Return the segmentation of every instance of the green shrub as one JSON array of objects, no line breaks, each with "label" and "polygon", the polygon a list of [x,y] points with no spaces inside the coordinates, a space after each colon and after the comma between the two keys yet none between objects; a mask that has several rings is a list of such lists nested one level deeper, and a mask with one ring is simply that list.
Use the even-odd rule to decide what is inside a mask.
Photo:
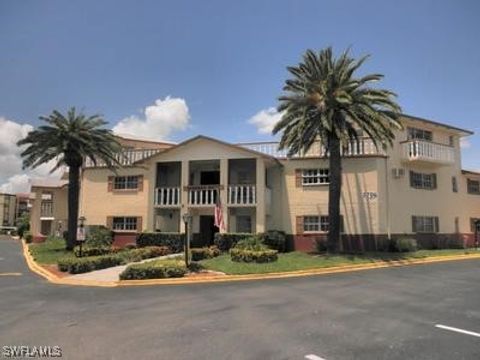
[{"label": "green shrub", "polygon": [[20,237],[20,238],[24,238],[24,234],[30,231],[30,220],[29,215],[28,213],[24,213],[17,221],[17,232]]},{"label": "green shrub", "polygon": [[237,242],[233,248],[238,249],[253,251],[260,251],[267,250],[268,248],[263,242],[261,238],[257,236],[251,236],[249,237],[241,240]]},{"label": "green shrub", "polygon": [[[112,249],[107,247],[98,247],[84,246],[82,245],[81,253],[81,257],[98,256],[104,255],[108,254],[112,252]],[[78,246],[74,248],[74,254],[76,257],[80,257],[80,247]]]},{"label": "green shrub", "polygon": [[213,246],[209,247],[197,248],[192,248],[191,251],[191,257],[192,261],[198,261],[206,259],[209,259],[220,255],[220,251],[217,246]]},{"label": "green shrub", "polygon": [[235,262],[244,262],[249,263],[253,262],[258,263],[264,263],[277,261],[278,257],[278,251],[269,249],[255,251],[238,248],[231,248],[230,251],[231,260]]},{"label": "green shrub", "polygon": [[181,261],[169,260],[161,260],[157,261],[152,261],[139,264],[134,264],[127,267],[120,275],[120,280],[137,280],[146,279],[169,278],[176,278],[183,277],[187,272],[187,270]]},{"label": "green shrub", "polygon": [[122,248],[127,249],[134,249],[138,248],[138,247],[136,243],[129,243],[127,244]]},{"label": "green shrub", "polygon": [[214,243],[220,250],[221,251],[226,251],[230,250],[230,248],[234,247],[237,242],[243,239],[250,237],[252,237],[252,234],[248,233],[216,233],[214,236]]},{"label": "green shrub", "polygon": [[111,267],[123,264],[123,259],[117,255],[106,255],[104,256],[97,256],[77,258],[63,258],[58,260],[57,264],[60,271],[64,272],[68,272],[72,274],[78,274]]},{"label": "green shrub", "polygon": [[285,232],[276,230],[270,230],[260,236],[263,238],[263,243],[272,249],[277,250],[280,252],[285,252],[286,250],[286,236]]},{"label": "green shrub", "polygon": [[317,238],[315,241],[316,252],[318,253],[322,253],[327,251],[327,243],[326,239],[321,238]]},{"label": "green shrub", "polygon": [[33,239],[33,236],[31,232],[29,231],[25,231],[23,234],[23,238],[25,239],[26,243],[31,243]]},{"label": "green shrub", "polygon": [[390,249],[390,251],[395,252],[414,252],[418,250],[417,242],[415,239],[411,238],[397,238],[391,240]]},{"label": "green shrub", "polygon": [[152,246],[167,246],[172,253],[178,253],[183,251],[184,245],[184,234],[180,233],[171,233],[158,232],[154,233],[141,233],[137,240],[137,244],[139,247]]},{"label": "green shrub", "polygon": [[170,254],[170,249],[165,246],[150,246],[148,247],[128,250],[118,251],[118,255],[127,263],[132,262],[137,262],[145,259],[157,257],[166,255]]},{"label": "green shrub", "polygon": [[204,266],[200,263],[193,261],[189,263],[189,268],[188,266],[189,271],[194,272],[198,272],[204,269]]},{"label": "green shrub", "polygon": [[86,237],[85,241],[86,245],[93,247],[111,247],[113,240],[113,235],[112,231],[104,226],[100,225],[89,225],[86,232]]}]

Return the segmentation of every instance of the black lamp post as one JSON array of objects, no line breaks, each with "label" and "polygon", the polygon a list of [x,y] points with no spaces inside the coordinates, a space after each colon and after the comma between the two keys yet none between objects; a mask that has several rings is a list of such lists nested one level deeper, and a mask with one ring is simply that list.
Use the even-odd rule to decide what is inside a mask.
[{"label": "black lamp post", "polygon": [[85,240],[85,229],[84,227],[86,219],[84,216],[82,216],[78,219],[79,221],[79,227],[77,231],[77,241],[79,244],[79,257],[82,257],[82,247],[83,243]]},{"label": "black lamp post", "polygon": [[182,218],[185,225],[185,232],[184,247],[185,261],[185,265],[188,269],[189,265],[189,255],[190,239],[191,235],[190,226],[193,216],[187,212],[183,214]]}]

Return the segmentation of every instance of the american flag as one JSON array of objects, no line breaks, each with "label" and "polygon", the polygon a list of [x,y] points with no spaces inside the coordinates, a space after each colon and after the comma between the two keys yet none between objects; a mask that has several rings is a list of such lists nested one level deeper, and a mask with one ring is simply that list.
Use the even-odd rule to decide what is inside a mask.
[{"label": "american flag", "polygon": [[222,208],[220,199],[218,199],[215,205],[214,214],[214,225],[220,230],[225,230],[225,225],[224,221]]}]

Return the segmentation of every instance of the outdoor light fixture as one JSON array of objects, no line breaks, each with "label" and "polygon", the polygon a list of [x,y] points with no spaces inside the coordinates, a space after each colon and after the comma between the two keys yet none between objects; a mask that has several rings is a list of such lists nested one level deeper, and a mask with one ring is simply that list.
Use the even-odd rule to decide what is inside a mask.
[{"label": "outdoor light fixture", "polygon": [[77,241],[79,244],[79,257],[82,257],[82,245],[86,238],[85,235],[85,227],[86,218],[83,216],[82,216],[78,219],[79,221],[79,225],[77,229]]},{"label": "outdoor light fixture", "polygon": [[185,264],[188,269],[189,263],[189,255],[190,239],[191,233],[190,235],[189,227],[192,221],[193,216],[187,212],[182,215],[183,221],[185,225],[185,233],[184,244]]}]

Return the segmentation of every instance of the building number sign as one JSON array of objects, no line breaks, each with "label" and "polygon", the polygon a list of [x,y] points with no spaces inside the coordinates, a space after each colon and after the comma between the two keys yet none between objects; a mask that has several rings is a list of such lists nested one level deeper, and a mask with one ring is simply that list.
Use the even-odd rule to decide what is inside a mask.
[{"label": "building number sign", "polygon": [[368,201],[372,201],[378,198],[378,193],[376,192],[363,192],[361,197]]}]

